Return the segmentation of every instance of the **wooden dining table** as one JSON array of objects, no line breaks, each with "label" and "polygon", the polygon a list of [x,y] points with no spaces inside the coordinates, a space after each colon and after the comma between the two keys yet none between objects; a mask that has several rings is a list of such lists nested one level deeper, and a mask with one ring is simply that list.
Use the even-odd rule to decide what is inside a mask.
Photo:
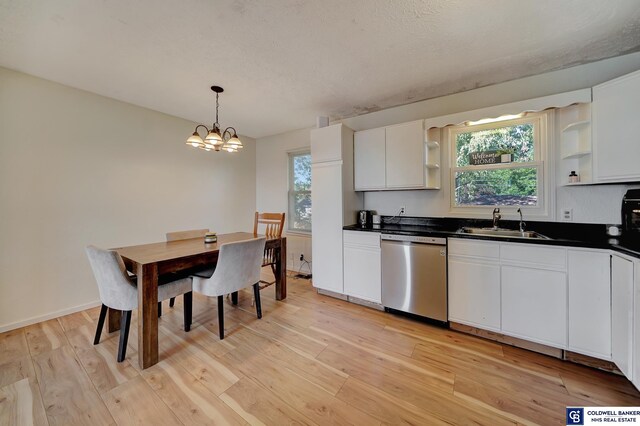
[{"label": "wooden dining table", "polygon": [[[128,271],[137,276],[138,301],[138,359],[140,367],[144,369],[152,366],[158,362],[158,282],[169,273],[175,276],[186,275],[201,268],[214,266],[217,262],[220,246],[227,243],[249,240],[262,236],[244,232],[217,235],[217,243],[206,244],[202,237],[190,239],[114,248],[121,256]],[[274,249],[277,262],[275,270],[275,300],[286,299],[286,238],[267,238],[265,247]],[[120,311],[109,309],[108,328],[109,332],[117,331],[120,327]]]}]

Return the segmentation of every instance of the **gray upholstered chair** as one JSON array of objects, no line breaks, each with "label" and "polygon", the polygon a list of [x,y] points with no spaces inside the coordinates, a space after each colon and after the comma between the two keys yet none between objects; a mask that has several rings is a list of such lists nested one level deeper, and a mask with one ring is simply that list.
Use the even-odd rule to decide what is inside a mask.
[{"label": "gray upholstered chair", "polygon": [[[181,240],[191,239],[204,237],[209,231],[209,229],[198,229],[196,230],[178,231],[166,233],[166,241],[169,242]],[[173,308],[175,301],[175,297],[170,297],[169,307]],[[161,313],[161,309],[159,312]]]},{"label": "gray upholstered chair", "polygon": [[[94,341],[94,345],[98,345],[108,308],[122,311],[119,348],[117,358],[118,363],[125,359],[132,310],[138,307],[138,292],[135,281],[127,274],[123,261],[117,252],[98,248],[94,246],[87,246],[86,252],[97,283],[102,305]],[[184,298],[184,313],[185,331],[189,331],[192,319],[192,278],[184,278],[179,280],[168,282],[158,286],[158,302],[183,294]]]},{"label": "gray upholstered chair", "polygon": [[230,293],[234,294],[233,303],[237,305],[237,291],[253,285],[256,309],[258,320],[262,317],[259,285],[261,268],[266,239],[265,237],[225,244],[220,247],[217,265],[212,275],[207,277],[196,274],[192,276],[193,280],[193,290],[208,296],[218,296],[218,308],[219,330],[220,339],[224,338],[223,296]]}]

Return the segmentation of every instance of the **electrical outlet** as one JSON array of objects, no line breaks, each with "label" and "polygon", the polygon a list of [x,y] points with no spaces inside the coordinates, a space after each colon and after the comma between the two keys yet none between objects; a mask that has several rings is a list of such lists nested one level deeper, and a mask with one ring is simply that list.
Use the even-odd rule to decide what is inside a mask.
[{"label": "electrical outlet", "polygon": [[563,221],[567,221],[569,222],[573,221],[573,210],[570,208],[563,208],[561,217]]},{"label": "electrical outlet", "polygon": [[299,257],[300,262],[301,261],[304,261],[304,255],[302,252]]},{"label": "electrical outlet", "polygon": [[401,206],[399,210],[399,215],[404,215],[405,213],[405,206]]}]

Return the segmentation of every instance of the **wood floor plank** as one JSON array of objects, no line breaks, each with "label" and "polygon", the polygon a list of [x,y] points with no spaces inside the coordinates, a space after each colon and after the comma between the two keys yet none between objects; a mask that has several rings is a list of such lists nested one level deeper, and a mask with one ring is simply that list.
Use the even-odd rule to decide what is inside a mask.
[{"label": "wood floor plank", "polygon": [[31,357],[25,356],[2,364],[0,364],[0,388],[9,385],[26,378],[37,381],[36,376]]},{"label": "wood floor plank", "polygon": [[31,355],[36,356],[45,352],[56,349],[68,344],[67,339],[61,326],[57,319],[54,319],[32,325],[25,328],[25,333]]},{"label": "wood floor plank", "polygon": [[451,346],[432,343],[430,344],[418,344],[414,352],[413,358],[447,369],[455,373],[457,377],[462,376],[470,377],[477,381],[491,383],[494,387],[498,387],[507,392],[522,386],[532,390],[539,390],[543,393],[558,395],[568,395],[568,392],[560,378],[552,375],[544,375],[538,372],[531,372],[497,358],[485,357]]},{"label": "wood floor plank", "polygon": [[29,349],[23,328],[14,330],[0,334],[0,359],[2,364],[22,358],[31,355]]},{"label": "wood floor plank", "polygon": [[378,420],[359,410],[352,407],[328,393],[321,388],[299,376],[290,370],[276,367],[267,358],[248,347],[241,345],[224,356],[223,359],[232,364],[237,364],[244,374],[278,395],[282,399],[286,401],[295,409],[318,424],[349,424],[358,425],[365,424],[369,425],[380,424]]},{"label": "wood floor plank", "polygon": [[231,338],[235,342],[237,342],[236,346],[244,345],[261,354],[283,368],[287,368],[322,388],[330,394],[335,395],[342,386],[348,376],[343,372],[332,367],[317,360],[303,352],[297,352],[277,341],[268,338],[264,335],[250,328],[245,327],[245,329],[237,333]]},{"label": "wood floor plank", "polygon": [[219,398],[252,425],[260,424],[269,425],[313,425],[314,423],[280,399],[275,394],[260,386],[251,380],[245,377],[228,389]]},{"label": "wood floor plank", "polygon": [[403,424],[416,425],[429,423],[435,425],[451,424],[450,423],[438,418],[432,413],[417,407],[391,394],[353,378],[349,378],[336,396],[350,405],[367,412],[378,419],[384,424]]},{"label": "wood floor plank", "polygon": [[204,386],[197,379],[176,363],[171,361],[163,361],[142,372],[143,377],[154,391],[183,423],[189,425],[208,425],[212,424],[237,425],[246,425],[244,419]]},{"label": "wood floor plank", "polygon": [[103,396],[109,410],[119,426],[130,425],[141,425],[145,424],[157,426],[164,426],[183,425],[176,416],[162,400],[154,393],[146,382],[142,377],[137,377],[111,390]]},{"label": "wood floor plank", "polygon": [[113,425],[113,419],[75,355],[72,349],[68,344],[58,348],[41,354],[33,358],[40,388],[48,419],[51,425],[83,425],[87,424],[100,425]]},{"label": "wood floor plank", "polygon": [[81,326],[85,326],[90,328],[95,327],[94,321],[91,317],[87,311],[82,311],[74,313],[58,318],[60,324],[65,332]]},{"label": "wood floor plank", "polygon": [[242,375],[238,369],[230,367],[222,363],[219,359],[203,349],[198,344],[185,344],[179,337],[166,327],[162,326],[161,329],[160,340],[162,345],[182,345],[181,350],[171,353],[163,351],[163,354],[169,355],[165,358],[178,363],[197,379],[211,392],[216,396],[221,394],[239,380]]},{"label": "wood floor plank", "polygon": [[[544,425],[551,424],[561,424],[565,419],[565,407],[571,405],[568,400],[559,400],[538,395],[532,395],[525,389],[517,393],[513,392],[507,393],[485,384],[474,381],[465,377],[456,378],[454,394],[458,396],[465,396],[467,401],[479,401],[496,409],[501,413],[507,413],[515,421],[522,423],[528,423]],[[581,401],[577,405],[582,406]]]},{"label": "wood floor plank", "polygon": [[0,424],[11,425],[48,425],[48,423],[38,387],[34,380],[26,378],[9,385],[0,388]]},{"label": "wood floor plank", "polygon": [[399,354],[390,354],[382,352],[368,346],[361,346],[355,342],[337,335],[329,331],[310,327],[315,331],[325,334],[333,339],[330,345],[317,358],[322,359],[323,355],[327,353],[329,349],[337,349],[345,354],[347,358],[355,358],[359,360],[367,360],[370,364],[407,377],[416,376],[423,377],[424,384],[431,386],[447,391],[452,389],[454,374],[450,371],[445,369],[421,362],[410,357],[406,357]]}]

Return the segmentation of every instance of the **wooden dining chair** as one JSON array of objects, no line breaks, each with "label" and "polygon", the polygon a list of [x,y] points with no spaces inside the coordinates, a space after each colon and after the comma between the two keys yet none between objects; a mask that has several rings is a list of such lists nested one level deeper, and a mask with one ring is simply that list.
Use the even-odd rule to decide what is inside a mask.
[{"label": "wooden dining chair", "polygon": [[[269,239],[274,238],[281,238],[283,230],[285,218],[285,213],[263,213],[255,212],[254,227],[254,235],[263,234]],[[265,249],[262,263],[262,267],[270,266],[274,277],[274,281],[268,282],[269,281],[260,280],[260,289],[263,289],[275,283],[276,269],[276,265],[278,261],[276,254],[276,250],[272,248]]]},{"label": "wooden dining chair", "polygon": [[[116,251],[106,250],[93,246],[88,246],[85,250],[99,289],[100,299],[102,304],[94,341],[94,346],[99,343],[108,308],[122,311],[119,347],[117,357],[117,362],[122,362],[125,358],[131,319],[132,310],[138,308],[138,291],[135,283],[127,273],[121,257]],[[180,295],[184,297],[184,330],[189,332],[192,320],[192,278],[184,278],[174,281],[167,282],[158,286],[158,302]]]},{"label": "wooden dining chair", "polygon": [[[217,264],[214,273],[209,277],[202,277],[197,274],[192,276],[194,290],[207,296],[217,296],[218,304],[219,333],[220,339],[224,339],[224,316],[223,312],[224,300],[223,295],[236,293],[242,289],[253,286],[257,318],[262,318],[259,285],[260,273],[266,238],[262,237],[254,239],[224,244],[220,247]],[[233,303],[237,305],[237,296],[233,298]]]},{"label": "wooden dining chair", "polygon": [[[197,229],[195,230],[180,231],[170,232],[166,233],[166,241],[169,242],[204,237],[209,231],[209,229]],[[169,306],[173,309],[175,302],[175,297],[171,297],[169,302]],[[159,312],[161,315],[161,310]]]}]

